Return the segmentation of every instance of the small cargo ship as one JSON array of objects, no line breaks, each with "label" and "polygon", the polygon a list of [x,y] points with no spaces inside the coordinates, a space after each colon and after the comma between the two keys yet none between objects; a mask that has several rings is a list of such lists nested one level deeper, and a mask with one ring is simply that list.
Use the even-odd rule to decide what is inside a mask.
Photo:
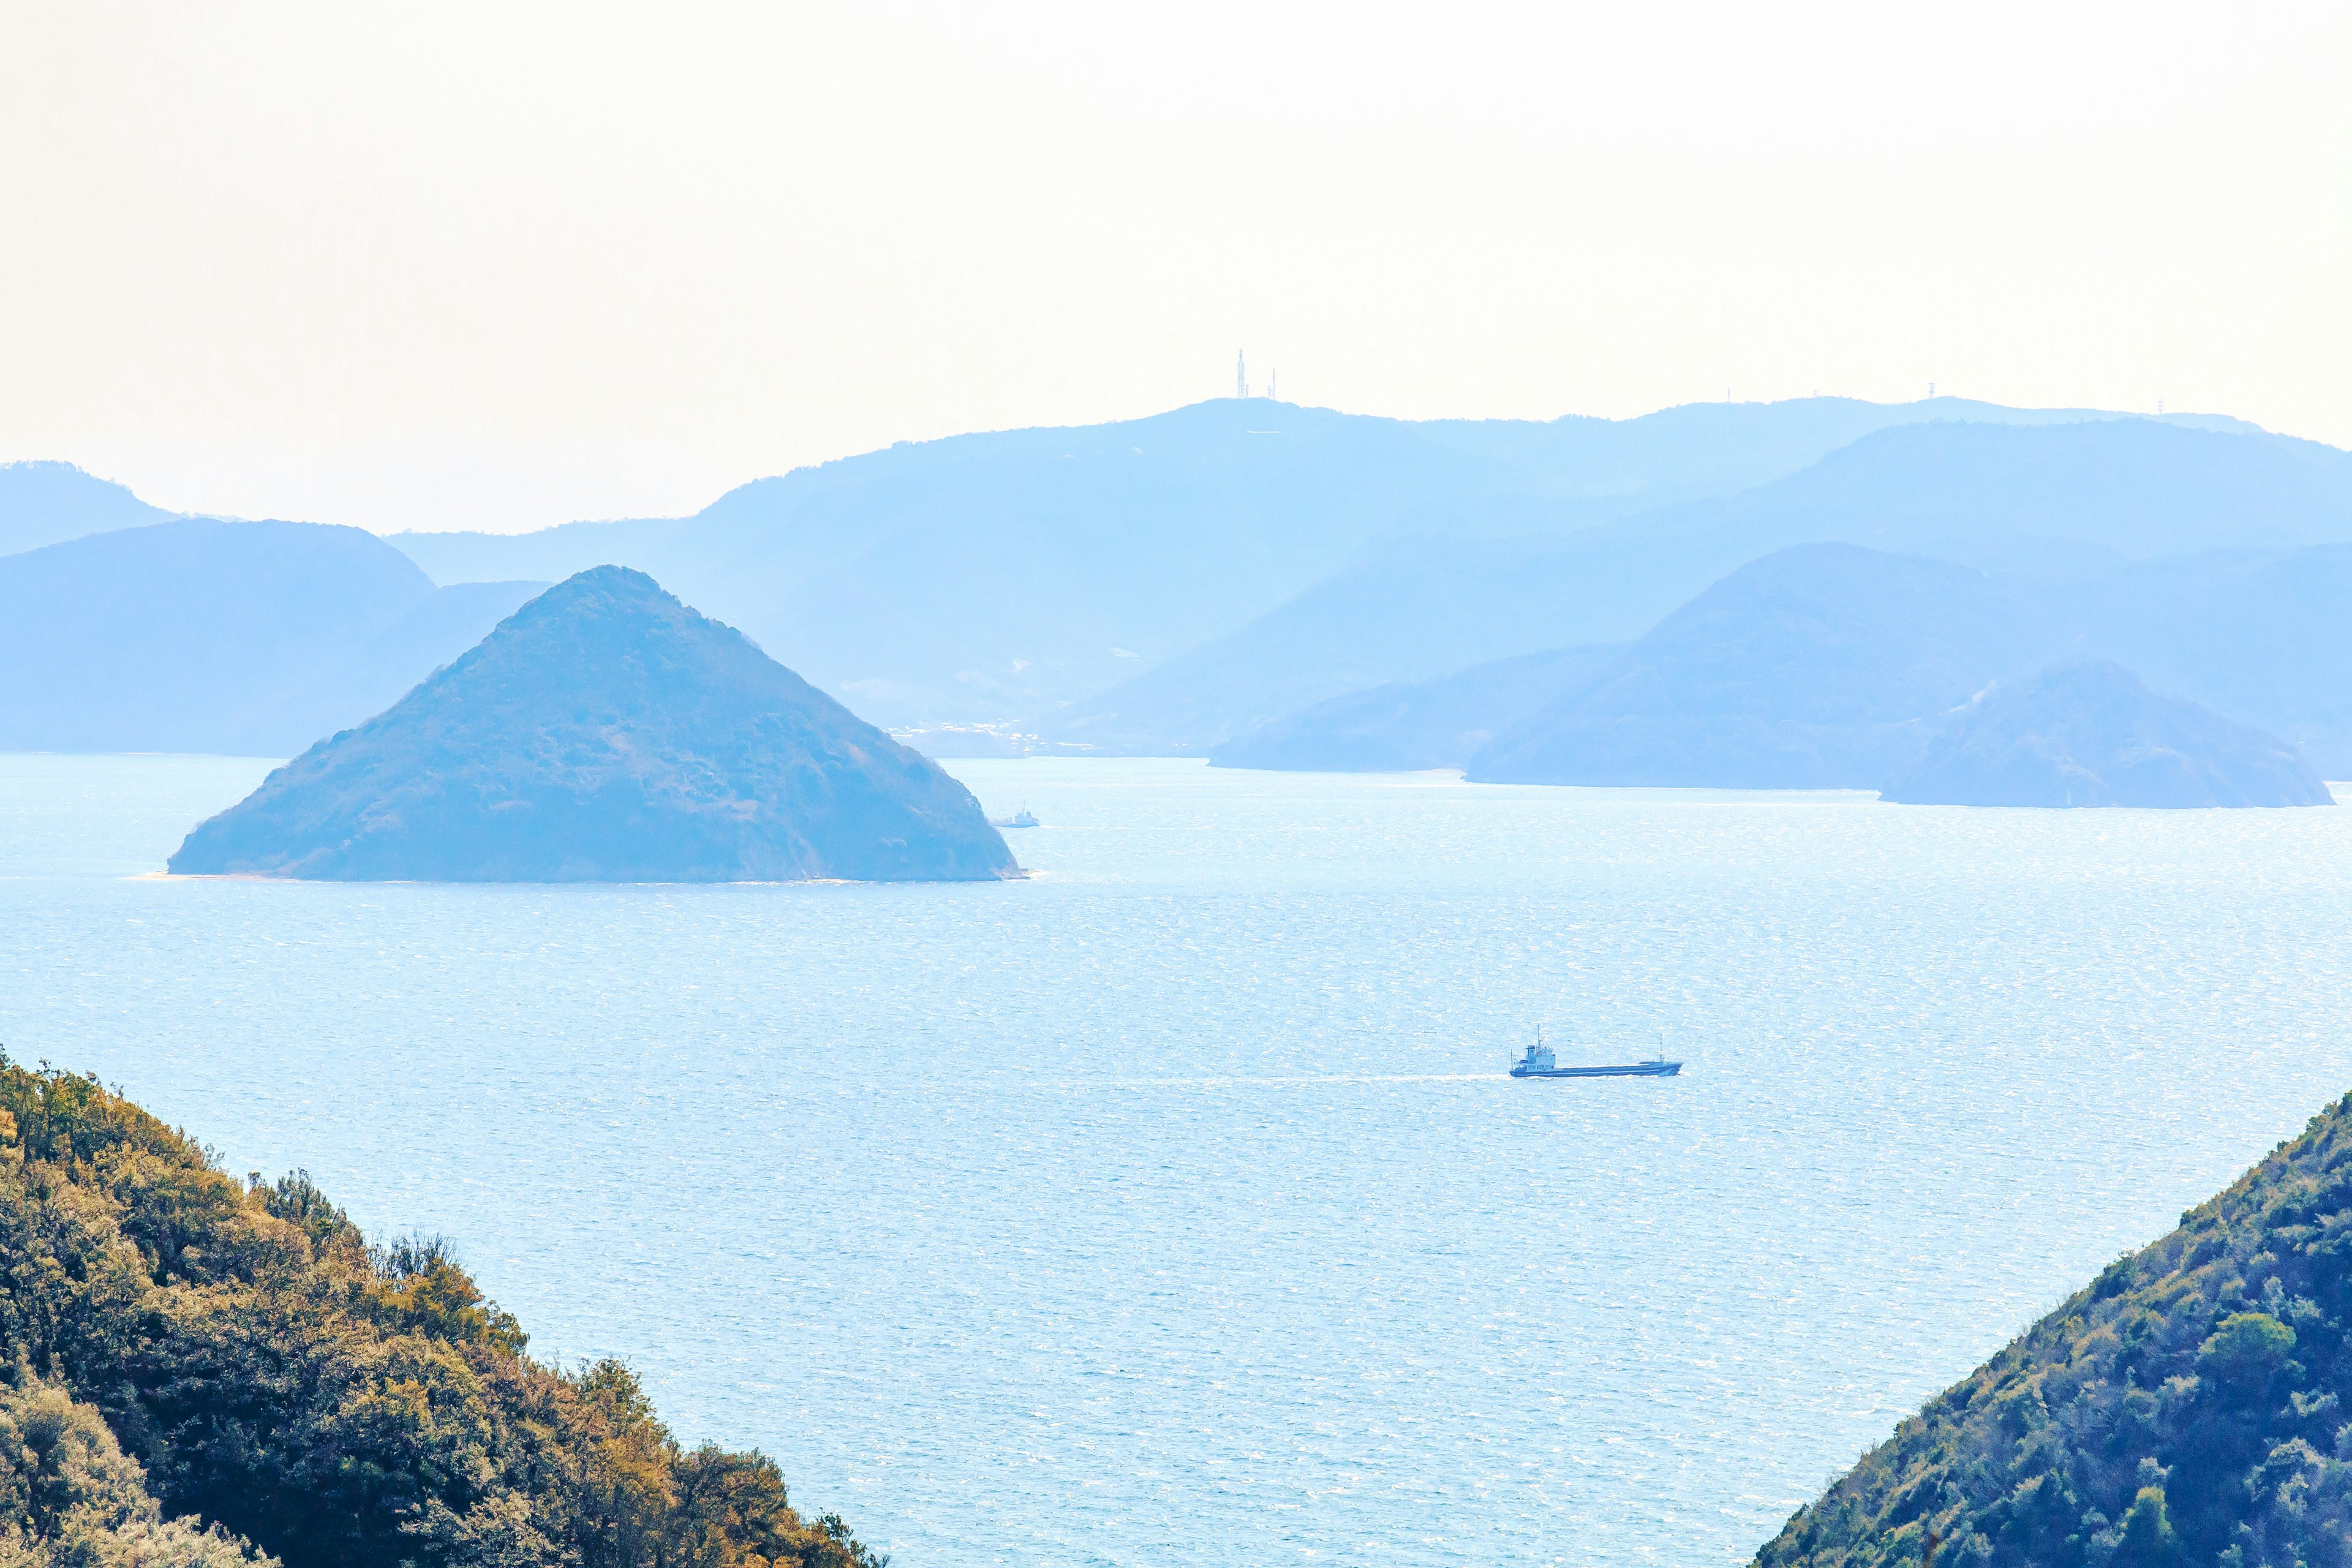
[{"label": "small cargo ship", "polygon": [[1684,1063],[1664,1059],[1663,1055],[1646,1061],[1622,1065],[1580,1066],[1557,1066],[1554,1051],[1543,1042],[1541,1027],[1538,1027],[1537,1039],[1508,1069],[1512,1078],[1567,1079],[1616,1076],[1678,1077]]},{"label": "small cargo ship", "polygon": [[990,826],[1000,828],[1026,828],[1039,826],[1038,819],[1024,807],[1012,817],[990,820]]}]

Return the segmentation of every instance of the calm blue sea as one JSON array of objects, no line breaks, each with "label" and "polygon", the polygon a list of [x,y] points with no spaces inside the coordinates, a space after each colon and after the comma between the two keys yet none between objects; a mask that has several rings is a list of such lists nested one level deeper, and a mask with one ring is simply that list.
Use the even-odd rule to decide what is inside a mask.
[{"label": "calm blue sea", "polygon": [[[992,814],[1030,806],[1045,826],[1010,836],[1033,880],[992,886],[495,887],[281,885],[152,878],[191,825],[241,796],[268,764],[220,759],[0,757],[0,1038],[16,1058],[93,1069],[215,1145],[232,1172],[306,1167],[371,1230],[444,1232],[547,1355],[627,1357],[682,1436],[767,1448],[807,1509],[837,1510],[902,1566],[1738,1563],[1837,1469],[2116,1253],[2157,1235],[2352,1083],[2352,811],[2034,813],[1885,806],[1867,797],[1482,787],[1435,778],[1236,774],[1175,761],[955,763]],[[1645,1055],[1663,1031],[1680,1079],[1515,1083],[1500,1067],[1539,1019],[1568,1058]]]}]

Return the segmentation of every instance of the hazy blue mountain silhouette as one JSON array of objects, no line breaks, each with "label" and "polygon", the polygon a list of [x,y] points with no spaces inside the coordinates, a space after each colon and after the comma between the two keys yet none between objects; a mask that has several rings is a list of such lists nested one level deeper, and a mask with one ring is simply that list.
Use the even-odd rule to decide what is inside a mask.
[{"label": "hazy blue mountain silhouette", "polygon": [[2352,545],[2334,544],[2284,551],[2212,552],[2157,563],[2136,563],[2087,581],[2053,583],[2041,590],[2048,618],[2070,630],[2078,647],[2127,666],[2157,687],[2267,731],[2299,747],[2324,777],[2352,779]]},{"label": "hazy blue mountain silhouette", "polygon": [[[1246,625],[1341,570],[1367,545],[1408,533],[1463,541],[1528,531],[1555,534],[1696,496],[1720,495],[1777,478],[1885,426],[1956,417],[2042,421],[2105,417],[2082,411],[2012,411],[1948,399],[1902,406],[1811,398],[1773,405],[1695,405],[1635,419],[1408,423],[1255,400],[1220,400],[1117,425],[978,434],[896,447],[740,487],[692,519],[574,524],[530,535],[395,535],[437,581],[555,576],[606,561],[646,570],[772,648],[814,680],[888,724],[1025,719],[1076,700]],[[1355,685],[1440,672],[1352,660],[1341,685],[1300,681],[1277,707],[1234,721],[1244,727]],[[1535,644],[1474,647],[1454,665],[1580,639],[1559,635]],[[1649,619],[1709,580],[1705,575],[1668,598]]]},{"label": "hazy blue mountain silhouette", "polygon": [[478,584],[440,591],[401,553],[362,530],[300,523],[187,520],[100,533],[0,559],[0,749],[64,751],[178,751],[289,756],[329,731],[356,722],[461,652],[536,589],[534,584]]},{"label": "hazy blue mountain silhouette", "polygon": [[2133,672],[2109,661],[2081,661],[2058,666],[2025,681],[1996,688],[1970,703],[1929,745],[1921,762],[1882,793],[1887,801],[1913,804],[2051,807],[2125,806],[2168,807],[2309,805],[2333,804],[2328,792],[2304,757],[2284,741],[2187,700],[2155,694]]},{"label": "hazy blue mountain silhouette", "polygon": [[[1036,728],[1055,740],[1085,745],[1107,754],[1195,754],[1323,701],[1381,684],[1433,679],[1468,667],[1581,643],[1586,626],[1608,624],[1615,634],[1599,640],[1632,640],[1678,601],[1629,614],[1579,615],[1580,599],[1600,572],[1591,558],[1547,536],[1484,542],[1411,540],[1382,547],[1237,633],[1214,639],[1108,690],[1035,719]],[[1621,590],[1638,594],[1637,586],[1620,579]]]},{"label": "hazy blue mountain silhouette", "polygon": [[[2049,647],[2065,647],[2136,668],[2168,689],[2273,734],[2298,748],[2322,777],[2352,778],[2352,640],[2342,634],[2352,606],[2352,545],[2323,545],[2291,551],[2210,552],[2154,563],[2124,563],[2090,576],[2003,580],[2032,612]],[[1474,731],[1496,710],[1520,701],[1530,674],[1558,655],[1534,655],[1470,668],[1427,682],[1395,684],[1348,694],[1294,714],[1212,752],[1213,760],[1235,765],[1286,768],[1456,766],[1431,739]]]},{"label": "hazy blue mountain silhouette", "polygon": [[196,828],[170,862],[174,872],[258,874],[324,879],[478,881],[867,879],[977,879],[1018,874],[1006,847],[963,786],[765,656],[741,633],[698,615],[637,572],[605,566],[578,574],[529,602],[473,649],[364,725],[332,736],[274,773],[247,800]]},{"label": "hazy blue mountain silhouette", "polygon": [[2042,662],[2047,634],[1981,574],[1949,563],[1833,543],[1784,549],[1742,567],[1660,622],[1597,679],[1508,727],[1471,759],[1466,776],[1489,782],[1753,788],[1874,788],[1916,760],[1946,715],[2002,674]]},{"label": "hazy blue mountain silhouette", "polygon": [[1209,759],[1214,766],[1295,771],[1355,772],[1461,768],[1497,733],[1562,696],[1590,684],[1626,651],[1626,644],[1609,644],[1561,649],[1486,663],[1428,681],[1387,683],[1319,703],[1212,749]]},{"label": "hazy blue mountain silhouette", "polygon": [[1676,506],[1559,535],[1475,541],[1416,540],[1373,552],[1252,624],[1037,721],[1052,735],[1113,752],[1194,753],[1316,702],[1383,681],[1425,679],[1468,665],[1563,646],[1633,638],[1740,563],[1795,542],[1840,541],[1953,560],[2023,581],[2084,583],[2144,560],[2191,552],[2352,540],[2352,455],[2314,443],[2137,419],[2048,425],[1922,424],[1879,430],[1799,472],[1740,494]]},{"label": "hazy blue mountain silhouette", "polygon": [[0,464],[0,557],[102,531],[145,525],[170,520],[173,515],[142,500],[124,486],[90,476],[73,464],[52,461],[29,461]]},{"label": "hazy blue mountain silhouette", "polygon": [[[2082,411],[2011,411],[1949,400],[1890,407],[1818,398],[1778,405],[1703,405],[1625,421],[1402,423],[1233,399],[1114,426],[971,436],[896,447],[740,488],[693,519],[576,525],[526,536],[412,535],[404,542],[446,580],[554,576],[609,556],[655,569],[875,715],[898,724],[1013,719],[1052,739],[1112,752],[1193,752],[1346,692],[1583,642],[1629,640],[1741,562],[1805,539],[1843,539],[1986,565],[2019,584],[2094,584],[2189,549],[2287,549],[2348,538],[2345,453],[2217,421],[2116,419]],[[195,647],[192,668],[157,687],[161,710],[187,721],[112,726],[65,699],[26,711],[57,743],[285,750],[356,711],[322,676],[389,631],[390,618],[355,611],[322,652],[262,610],[263,596],[196,573],[169,615],[203,616],[201,595],[217,590],[251,613],[215,618],[213,637],[257,647]],[[2319,679],[2241,681],[2280,699],[2263,718],[2319,755],[2352,755],[2352,735]],[[97,572],[39,612],[46,623],[101,622],[126,596]],[[10,471],[90,499],[78,528],[137,500],[59,465]],[[2081,622],[2084,647],[2128,649],[2128,599]],[[387,653],[368,700],[431,667]],[[200,700],[181,701],[214,667],[247,672]],[[2165,672],[2167,686],[2202,696],[2215,669]],[[108,658],[160,639],[134,626]],[[2211,614],[2264,622],[2252,600]]]}]

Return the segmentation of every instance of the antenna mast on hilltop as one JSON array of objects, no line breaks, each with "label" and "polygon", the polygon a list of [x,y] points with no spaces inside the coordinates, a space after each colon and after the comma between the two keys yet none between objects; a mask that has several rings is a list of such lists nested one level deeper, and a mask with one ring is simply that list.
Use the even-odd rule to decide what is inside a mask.
[{"label": "antenna mast on hilltop", "polygon": [[1243,352],[1237,350],[1236,371],[1236,387],[1235,395],[1237,399],[1246,398],[1247,395],[1245,377],[1245,357]]}]

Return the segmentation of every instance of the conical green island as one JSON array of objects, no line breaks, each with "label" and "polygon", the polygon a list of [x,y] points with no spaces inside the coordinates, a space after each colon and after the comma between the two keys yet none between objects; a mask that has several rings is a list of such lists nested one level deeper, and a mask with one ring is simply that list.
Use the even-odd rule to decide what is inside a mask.
[{"label": "conical green island", "polygon": [[331,737],[270,774],[247,799],[197,827],[169,862],[175,874],[240,873],[316,879],[482,881],[959,880],[1018,875],[1012,855],[965,787],[770,658],[739,632],[692,611],[641,573],[607,565],[582,573],[531,600],[468,652],[367,723]]},{"label": "conical green island", "polygon": [[2352,1557],[2352,1094],[2216,1197],[2184,1215],[2177,1231],[2116,1263],[1967,1379],[1928,1404],[1758,1552],[1758,1568],[1872,1568],[1919,1563],[1930,1531],[1941,1539],[1937,1568],[2336,1568]]}]

